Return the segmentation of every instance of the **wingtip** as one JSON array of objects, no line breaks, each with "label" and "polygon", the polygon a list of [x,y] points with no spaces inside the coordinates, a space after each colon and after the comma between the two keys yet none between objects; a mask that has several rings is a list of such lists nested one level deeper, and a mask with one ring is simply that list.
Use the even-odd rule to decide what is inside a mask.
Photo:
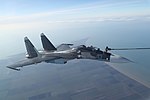
[{"label": "wingtip", "polygon": [[6,65],[7,68],[12,69],[18,71],[20,71],[20,69],[14,68],[7,66]]}]

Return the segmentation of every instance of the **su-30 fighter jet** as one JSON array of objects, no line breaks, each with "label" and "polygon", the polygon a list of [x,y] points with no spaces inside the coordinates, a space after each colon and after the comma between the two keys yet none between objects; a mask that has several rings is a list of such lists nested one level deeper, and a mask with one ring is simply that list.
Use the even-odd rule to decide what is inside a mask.
[{"label": "su-30 fighter jet", "polygon": [[128,59],[127,58],[112,54],[113,53],[111,53],[107,51],[116,50],[137,50],[146,49],[150,49],[150,48],[120,48],[114,49],[107,47],[106,46],[105,50],[100,50],[100,48],[97,48],[92,46],[88,46],[82,45],[74,46],[74,44],[62,44],[57,47],[54,46],[46,36],[42,33],[41,36],[41,41],[43,46],[43,50],[39,51],[37,51],[33,44],[30,41],[26,36],[24,39],[25,45],[27,50],[26,59],[23,60],[15,63],[11,65],[7,66],[7,67],[11,69],[17,70],[19,71],[18,67],[22,67],[25,66],[39,63],[43,62],[59,64],[63,64],[67,63],[68,60],[72,60],[77,58],[78,59],[89,59],[93,60],[109,62],[116,63],[133,62]]},{"label": "su-30 fighter jet", "polygon": [[[48,63],[63,64],[67,63],[68,60],[72,60],[73,59],[78,58],[79,54],[77,50],[78,49],[73,48],[65,49],[63,47],[71,44],[63,44],[56,48],[54,46],[46,37],[44,34],[41,34],[41,38],[44,50],[42,51],[37,51],[37,50],[28,38],[26,36],[24,39],[25,44],[27,52],[26,57],[26,59],[19,61],[11,65],[6,66],[11,69],[13,69],[18,71],[21,70],[17,67],[21,67],[30,65],[39,63],[44,62]],[[61,49],[63,50],[58,50]]]}]

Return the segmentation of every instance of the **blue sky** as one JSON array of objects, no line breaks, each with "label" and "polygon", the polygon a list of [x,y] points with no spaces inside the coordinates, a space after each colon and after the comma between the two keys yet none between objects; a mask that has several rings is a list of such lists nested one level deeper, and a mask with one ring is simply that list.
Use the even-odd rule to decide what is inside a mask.
[{"label": "blue sky", "polygon": [[[150,9],[150,4],[149,0],[43,0],[45,1],[39,0],[1,0],[0,3],[0,15],[1,19],[0,22],[1,24],[5,23],[10,24],[18,23],[37,22],[37,21],[44,22],[60,22],[68,20],[75,20],[79,21],[84,19],[84,18],[88,20],[92,20],[99,17],[108,18],[108,17],[112,18],[112,16],[117,18],[118,17],[125,17],[142,16],[149,15]],[[102,18],[100,19],[103,20]]]},{"label": "blue sky", "polygon": [[128,11],[129,13],[134,12],[142,13],[150,10],[149,8],[150,8],[149,0],[43,0],[45,1],[39,0],[0,0],[0,15],[3,16],[20,16],[41,13],[46,13],[55,11],[59,11],[75,9],[79,9],[78,13],[79,12],[86,9],[90,11],[95,10],[97,9],[96,13],[101,13],[101,9],[103,9],[103,12],[109,12],[107,11],[108,9],[110,13],[113,12],[113,13],[117,12]]},{"label": "blue sky", "polygon": [[5,16],[5,14],[8,15],[14,14],[18,15],[22,15],[34,13],[43,12],[55,10],[58,10],[62,8],[64,9],[65,8],[74,6],[83,4],[93,2],[99,1],[97,0],[85,0],[87,1],[83,0],[82,1],[78,0],[43,0],[45,1],[41,0],[1,0],[1,11]]},{"label": "blue sky", "polygon": [[[23,41],[23,37],[26,36],[30,37],[36,45],[39,43],[39,35],[42,31],[43,32],[47,34],[52,34],[51,37],[53,39],[54,43],[58,43],[62,42],[64,34],[68,35],[72,33],[71,28],[74,32],[79,33],[83,31],[81,30],[76,30],[73,28],[77,27],[81,27],[78,29],[88,26],[89,28],[88,24],[92,23],[115,22],[138,21],[142,20],[146,21],[150,21],[150,0],[43,0],[0,0],[0,37],[1,41],[0,46],[4,48],[0,48],[0,52],[6,50],[5,53],[0,55],[1,56],[9,55],[24,51]],[[77,35],[73,37],[81,37],[81,34],[76,34]],[[64,37],[66,40],[67,38],[71,40],[73,38]],[[87,35],[88,36],[89,34],[82,33],[83,35]],[[14,48],[15,49],[10,49],[10,48]],[[8,41],[6,41],[6,37]],[[8,45],[10,46],[5,46]]]},{"label": "blue sky", "polygon": [[116,21],[121,21],[141,19],[145,19],[149,20],[150,8],[150,0],[81,0],[43,0],[45,1],[39,0],[1,0],[0,3],[0,26],[4,29],[15,29],[28,28],[32,26],[41,26],[44,24],[50,23],[56,24],[51,27],[53,27],[58,23],[63,23],[70,22],[74,23],[75,22],[88,22],[95,21],[95,22],[99,21],[103,21],[107,20],[111,21],[115,20]]}]

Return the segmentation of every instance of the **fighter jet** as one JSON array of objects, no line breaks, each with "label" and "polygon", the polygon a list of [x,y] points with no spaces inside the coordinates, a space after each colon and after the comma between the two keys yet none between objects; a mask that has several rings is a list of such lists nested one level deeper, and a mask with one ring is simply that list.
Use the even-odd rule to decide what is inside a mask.
[{"label": "fighter jet", "polygon": [[[86,47],[85,45],[73,46],[73,44],[63,44],[65,43],[58,45],[60,46],[55,47],[49,39],[43,34],[45,33],[41,33],[41,40],[43,48],[43,50],[40,50],[38,51],[27,37],[24,38],[25,45],[27,50],[26,59],[15,63],[11,65],[7,66],[8,68],[16,70],[21,70],[17,68],[25,66],[39,63],[43,62],[43,61],[48,63],[63,64],[67,63],[68,60],[76,59],[90,59],[108,61],[110,60],[110,55],[108,55],[108,57],[107,58],[105,53],[100,50],[96,50],[95,48],[91,47]],[[108,54],[110,53],[106,53]]]},{"label": "fighter jet", "polygon": [[[27,52],[26,59],[25,59],[21,61],[19,61],[11,65],[6,66],[11,69],[13,69],[18,71],[21,70],[17,68],[19,67],[21,67],[25,66],[39,63],[43,62],[50,63],[63,64],[67,63],[68,60],[71,60],[77,58],[78,56],[77,50],[74,48],[66,50],[57,51],[55,47],[54,47],[52,43],[51,44],[52,45],[48,46],[46,45],[48,41],[45,41],[45,38],[43,39],[42,40],[43,45],[44,49],[44,51],[43,52],[39,52],[34,46],[31,42],[26,36],[24,39],[24,40]],[[50,41],[48,42],[50,43]]]},{"label": "fighter jet", "polygon": [[[48,63],[63,64],[67,63],[68,60],[79,59],[88,59],[102,61],[109,62],[113,62],[117,60],[119,60],[119,62],[133,62],[128,59],[120,56],[115,56],[107,51],[114,50],[129,50],[146,49],[150,49],[150,48],[134,48],[114,49],[106,47],[107,48],[103,51],[98,48],[91,46],[80,45],[78,46],[73,46],[73,44],[62,44],[57,47],[54,46],[46,36],[42,33],[41,36],[41,41],[43,46],[43,50],[38,51],[27,37],[24,38],[24,40],[27,52],[26,57],[27,58],[23,60],[15,63],[11,65],[6,66],[11,69],[17,70],[19,71],[18,67],[22,67],[25,66],[39,63],[44,62]],[[114,56],[113,58],[111,57]]]}]

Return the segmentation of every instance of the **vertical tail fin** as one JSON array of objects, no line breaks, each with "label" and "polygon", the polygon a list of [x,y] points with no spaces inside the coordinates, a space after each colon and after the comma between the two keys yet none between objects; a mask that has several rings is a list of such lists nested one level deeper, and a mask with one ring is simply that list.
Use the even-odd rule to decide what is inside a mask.
[{"label": "vertical tail fin", "polygon": [[49,40],[42,32],[41,35],[41,39],[44,50],[49,51],[53,50],[57,50],[54,46]]},{"label": "vertical tail fin", "polygon": [[32,58],[36,57],[40,55],[39,53],[31,42],[26,36],[24,39],[24,40],[27,52],[26,58],[27,57],[28,58]]}]

